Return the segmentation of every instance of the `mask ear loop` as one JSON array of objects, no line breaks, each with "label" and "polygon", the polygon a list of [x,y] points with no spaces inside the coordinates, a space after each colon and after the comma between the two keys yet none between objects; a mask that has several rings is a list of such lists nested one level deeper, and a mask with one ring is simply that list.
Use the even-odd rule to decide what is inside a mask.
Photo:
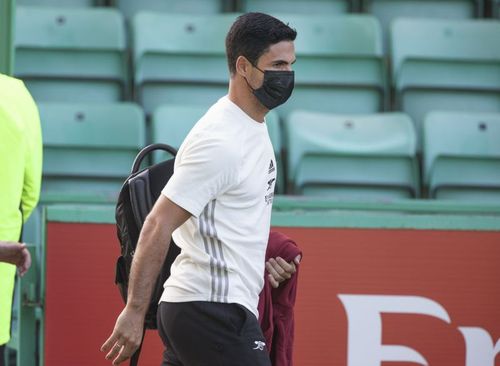
[{"label": "mask ear loop", "polygon": [[[254,89],[249,83],[246,77],[244,77],[245,80],[248,86],[252,91],[253,92],[254,92],[258,89]],[[255,68],[262,73],[265,74],[265,72],[258,67],[252,63],[250,61],[250,65]]]}]

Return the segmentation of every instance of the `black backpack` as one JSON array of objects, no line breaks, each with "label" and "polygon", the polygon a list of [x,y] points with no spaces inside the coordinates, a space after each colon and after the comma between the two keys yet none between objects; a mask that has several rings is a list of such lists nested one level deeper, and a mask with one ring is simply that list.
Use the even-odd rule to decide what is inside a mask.
[{"label": "black backpack", "polygon": [[[175,156],[177,152],[173,147],[163,144],[152,144],[142,149],[135,158],[130,176],[125,181],[119,193],[115,214],[117,229],[117,235],[120,243],[121,253],[117,261],[115,282],[125,303],[127,302],[127,293],[130,270],[140,231],[146,217],[161,193],[163,188],[173,174],[174,158],[165,161],[151,166],[139,171],[142,162],[147,155],[154,150],[163,150]],[[170,269],[171,265],[181,250],[172,240],[165,260],[155,285],[145,319],[144,329],[157,329],[156,316],[158,304],[163,291],[163,284],[170,275]],[[137,365],[142,343],[141,346],[131,358],[130,365]]]}]

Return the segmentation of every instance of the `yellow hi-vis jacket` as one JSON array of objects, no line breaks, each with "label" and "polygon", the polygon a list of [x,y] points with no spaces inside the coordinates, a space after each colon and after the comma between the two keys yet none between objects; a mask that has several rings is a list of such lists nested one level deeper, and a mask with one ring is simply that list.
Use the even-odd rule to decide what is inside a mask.
[{"label": "yellow hi-vis jacket", "polygon": [[[42,145],[40,121],[37,107],[22,81],[5,75],[0,74],[0,240],[19,242],[22,226],[37,204],[40,195],[42,162]],[[12,264],[0,263],[0,345],[6,344],[10,338],[11,312],[16,267]]]}]

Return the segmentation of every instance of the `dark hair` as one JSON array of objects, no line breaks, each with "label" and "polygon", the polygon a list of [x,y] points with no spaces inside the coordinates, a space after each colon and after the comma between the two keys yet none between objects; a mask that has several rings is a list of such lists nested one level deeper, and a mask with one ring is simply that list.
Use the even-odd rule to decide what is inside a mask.
[{"label": "dark hair", "polygon": [[233,24],[226,37],[226,51],[229,70],[232,76],[236,72],[236,68],[235,64],[238,57],[243,56],[255,65],[260,56],[268,50],[270,46],[283,41],[294,41],[296,37],[297,32],[281,21],[269,15],[256,12],[251,12],[239,16]]}]

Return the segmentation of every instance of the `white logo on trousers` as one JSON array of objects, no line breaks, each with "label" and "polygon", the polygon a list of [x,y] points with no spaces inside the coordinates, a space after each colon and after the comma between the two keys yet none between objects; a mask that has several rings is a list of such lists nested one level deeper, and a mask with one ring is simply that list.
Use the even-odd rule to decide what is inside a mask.
[{"label": "white logo on trousers", "polygon": [[256,345],[256,347],[252,349],[257,350],[262,350],[260,351],[264,350],[265,344],[266,346],[265,342],[259,341],[254,341],[254,342]]}]

